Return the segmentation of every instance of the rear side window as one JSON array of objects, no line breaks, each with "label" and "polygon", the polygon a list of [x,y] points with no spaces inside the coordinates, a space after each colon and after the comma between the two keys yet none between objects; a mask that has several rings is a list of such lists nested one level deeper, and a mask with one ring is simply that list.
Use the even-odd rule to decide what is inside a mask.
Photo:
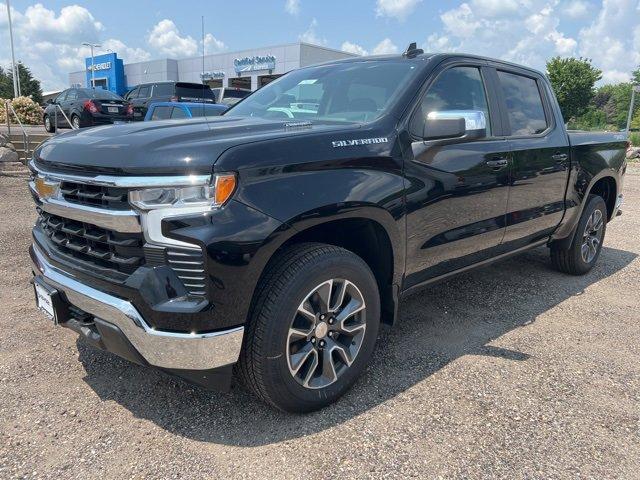
[{"label": "rear side window", "polygon": [[203,86],[193,85],[193,86],[181,84],[176,84],[175,92],[178,97],[198,99],[200,98],[209,99],[214,99],[215,101],[215,96],[212,90],[207,86]]},{"label": "rear side window", "polygon": [[196,106],[190,106],[189,109],[193,118],[207,116],[218,116],[222,114],[221,110],[208,105],[205,106],[200,105]]},{"label": "rear side window", "polygon": [[483,81],[479,68],[468,66],[462,66],[451,68],[441,73],[429,88],[422,100],[421,106],[412,119],[410,129],[414,135],[422,136],[426,117],[431,112],[466,110],[482,111],[486,119],[487,136],[491,136],[488,104]]},{"label": "rear side window", "polygon": [[546,130],[548,126],[543,105],[543,103],[537,83],[535,79],[507,72],[499,71],[497,72],[504,95],[511,129],[511,135],[516,136],[540,134]]},{"label": "rear side window", "polygon": [[66,100],[69,101],[75,100],[78,98],[78,94],[76,90],[70,90],[67,95]]},{"label": "rear side window", "polygon": [[151,118],[151,120],[160,120],[169,119],[171,114],[171,111],[173,107],[165,106],[158,106],[154,108]]},{"label": "rear side window", "polygon": [[178,107],[174,107],[170,118],[174,119],[187,118],[187,114],[186,113],[182,108]]},{"label": "rear side window", "polygon": [[160,84],[155,84],[153,94],[156,97],[165,97],[163,96],[169,97],[173,96],[174,84],[166,83]]}]

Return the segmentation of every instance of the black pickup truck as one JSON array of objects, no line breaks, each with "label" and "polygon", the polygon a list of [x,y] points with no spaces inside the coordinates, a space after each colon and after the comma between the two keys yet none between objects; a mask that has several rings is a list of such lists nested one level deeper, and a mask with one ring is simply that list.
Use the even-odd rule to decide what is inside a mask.
[{"label": "black pickup truck", "polygon": [[110,126],[71,132],[47,140],[33,154],[30,185],[38,213],[31,250],[37,304],[56,323],[76,331],[88,343],[142,365],[155,367],[209,388],[228,389],[233,373],[261,399],[285,411],[307,412],[335,401],[355,382],[371,358],[381,324],[394,324],[402,297],[416,288],[535,247],[548,246],[553,266],[569,275],[587,274],[599,257],[607,223],[620,213],[627,141],[620,133],[567,133],[548,80],[535,70],[492,59],[458,54],[426,54],[412,46],[402,55],[354,58],[292,71],[242,100],[221,117]]}]

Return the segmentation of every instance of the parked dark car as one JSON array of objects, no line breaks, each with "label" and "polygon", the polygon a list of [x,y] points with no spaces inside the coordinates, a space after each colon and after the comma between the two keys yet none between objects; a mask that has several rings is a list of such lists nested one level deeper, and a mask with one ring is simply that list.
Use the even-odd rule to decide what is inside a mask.
[{"label": "parked dark car", "polygon": [[129,101],[133,106],[133,112],[134,120],[143,120],[151,103],[160,102],[187,102],[216,103],[215,96],[210,87],[206,85],[195,83],[168,81],[162,82],[144,83],[137,86],[125,94],[125,100]]},{"label": "parked dark car", "polygon": [[220,104],[224,104],[230,106],[234,105],[244,98],[251,94],[253,92],[251,90],[239,88],[227,87],[219,87],[212,89],[215,95],[216,102]]},{"label": "parked dark car", "polygon": [[219,116],[228,110],[229,106],[220,104],[190,103],[164,102],[157,102],[150,105],[145,116],[144,121],[148,121],[191,118]]},{"label": "parked dark car", "polygon": [[53,100],[48,103],[44,111],[43,120],[46,131],[51,133],[55,131],[56,126],[60,128],[79,128],[97,125],[111,124],[117,121],[132,121],[133,115],[131,105],[120,96],[110,91],[99,88],[94,89],[88,88],[70,88],[62,92]]},{"label": "parked dark car", "polygon": [[[78,333],[86,342],[143,365],[155,367],[211,388],[229,388],[232,372],[261,399],[285,411],[306,412],[329,405],[349,389],[368,365],[382,324],[394,324],[402,297],[426,285],[533,248],[548,246],[553,267],[568,275],[589,273],[599,258],[608,222],[621,213],[627,139],[622,133],[568,132],[548,79],[536,70],[497,60],[461,54],[425,54],[413,45],[402,55],[351,58],[289,72],[229,109],[223,116],[189,121],[119,125],[98,131],[81,131],[48,140],[33,153],[31,187],[38,209],[31,250],[37,303],[50,319]],[[518,295],[519,288],[505,284],[503,292],[492,292],[486,306],[501,295]]]}]

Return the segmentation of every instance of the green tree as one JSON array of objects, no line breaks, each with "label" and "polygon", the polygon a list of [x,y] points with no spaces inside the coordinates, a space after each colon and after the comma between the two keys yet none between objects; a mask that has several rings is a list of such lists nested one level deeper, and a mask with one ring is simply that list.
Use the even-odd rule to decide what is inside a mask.
[{"label": "green tree", "polygon": [[640,65],[639,68],[632,72],[632,83],[635,85],[640,85]]},{"label": "green tree", "polygon": [[591,65],[591,60],[582,58],[567,58],[555,57],[547,62],[547,73],[559,103],[566,122],[577,117],[586,112],[595,93],[595,83],[602,78],[602,72]]},{"label": "green tree", "polygon": [[[18,77],[20,81],[20,89],[22,96],[30,96],[38,104],[42,103],[42,91],[40,81],[34,78],[29,68],[20,62],[18,62]],[[5,70],[0,67],[0,97],[5,98],[13,98],[13,72],[10,70]]]},{"label": "green tree", "polygon": [[12,80],[7,71],[0,67],[0,98],[13,98],[13,89]]}]

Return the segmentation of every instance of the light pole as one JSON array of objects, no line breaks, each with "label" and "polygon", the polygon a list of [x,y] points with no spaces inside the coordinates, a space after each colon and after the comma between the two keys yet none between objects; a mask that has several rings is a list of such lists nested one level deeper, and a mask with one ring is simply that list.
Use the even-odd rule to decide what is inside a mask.
[{"label": "light pole", "polygon": [[634,108],[635,100],[635,96],[636,92],[640,92],[640,85],[632,85],[632,92],[630,104],[628,114],[626,126],[626,131],[627,135],[629,135],[631,122]]},{"label": "light pole", "polygon": [[9,0],[7,0],[6,3],[8,21],[9,29],[10,40],[10,44],[12,59],[13,86],[14,90],[14,97],[20,96],[18,81],[18,69],[16,66],[15,58],[13,37],[11,15],[10,11],[11,9]]},{"label": "light pole", "polygon": [[91,85],[94,90],[95,88],[95,76],[94,55],[94,48],[98,48],[102,46],[99,44],[94,44],[87,42],[83,42],[82,45],[85,46],[89,46],[91,50]]}]

